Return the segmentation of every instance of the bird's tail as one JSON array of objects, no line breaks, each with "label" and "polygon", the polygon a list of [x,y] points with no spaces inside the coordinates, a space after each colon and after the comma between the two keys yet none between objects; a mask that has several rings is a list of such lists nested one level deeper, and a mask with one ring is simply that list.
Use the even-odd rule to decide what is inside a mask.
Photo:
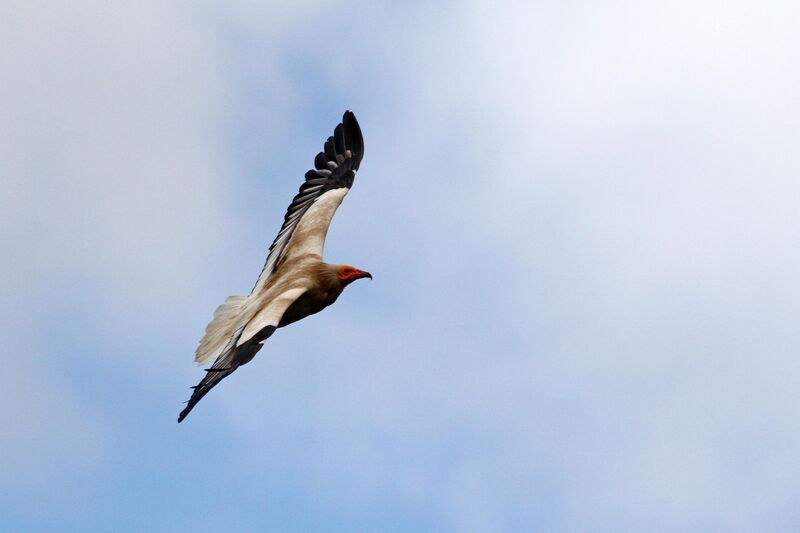
[{"label": "bird's tail", "polygon": [[204,364],[214,357],[219,356],[226,348],[230,340],[235,334],[247,317],[242,316],[247,297],[239,296],[231,296],[215,310],[213,318],[206,327],[205,335],[200,342],[195,354],[195,363]]}]

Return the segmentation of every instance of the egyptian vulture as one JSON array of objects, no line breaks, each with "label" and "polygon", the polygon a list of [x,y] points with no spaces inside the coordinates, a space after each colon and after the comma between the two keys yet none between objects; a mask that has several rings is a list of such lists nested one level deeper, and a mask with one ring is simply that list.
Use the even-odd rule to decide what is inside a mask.
[{"label": "egyptian vulture", "polygon": [[194,407],[211,389],[241,366],[251,361],[275,330],[318,312],[335,302],[346,286],[360,278],[373,278],[369,273],[348,265],[325,263],[322,257],[325,238],[333,215],[352,185],[364,153],[362,133],[353,112],[346,111],[342,120],[315,159],[314,168],[305,174],[305,180],[288,208],[283,224],[270,248],[265,264],[249,296],[231,296],[217,308],[196,351],[195,361],[201,365],[214,360],[202,380],[195,386],[184,410],[179,414],[178,422],[182,421]]}]

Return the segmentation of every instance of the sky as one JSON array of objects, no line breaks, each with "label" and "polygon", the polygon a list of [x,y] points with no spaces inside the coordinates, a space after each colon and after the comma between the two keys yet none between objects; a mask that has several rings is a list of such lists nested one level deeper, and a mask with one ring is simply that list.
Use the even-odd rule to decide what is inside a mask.
[{"label": "sky", "polygon": [[[0,332],[0,531],[463,531],[486,532],[793,531],[800,520],[800,218],[800,34],[795,30],[800,10],[793,2],[376,2],[367,6],[344,2],[11,2],[0,4]],[[229,294],[248,294],[305,171],[346,109],[355,111],[365,136],[365,155],[356,183],[332,222],[325,259],[369,270],[375,279],[352,284],[334,306],[273,335],[255,360],[216,387],[179,426],[176,417],[202,373],[192,354],[214,309]]]}]

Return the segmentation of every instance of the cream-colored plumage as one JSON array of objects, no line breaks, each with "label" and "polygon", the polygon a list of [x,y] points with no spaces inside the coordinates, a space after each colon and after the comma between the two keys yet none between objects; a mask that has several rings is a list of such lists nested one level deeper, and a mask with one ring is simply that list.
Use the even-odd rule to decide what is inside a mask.
[{"label": "cream-colored plumage", "polygon": [[204,364],[218,355],[229,339],[238,329],[244,327],[243,333],[237,342],[237,346],[248,340],[260,329],[269,325],[277,326],[284,311],[303,292],[314,285],[314,280],[309,278],[300,267],[322,261],[325,237],[332,218],[345,195],[348,189],[341,188],[326,192],[313,204],[302,218],[293,233],[286,247],[282,262],[286,263],[301,258],[301,261],[296,261],[291,270],[276,270],[267,283],[246,297],[238,296],[230,296],[218,309],[196,351],[195,360],[198,364]]},{"label": "cream-colored plumage", "polygon": [[324,243],[331,220],[350,187],[363,155],[363,141],[360,129],[354,115],[349,110],[315,159],[315,169],[306,173],[306,180],[290,206],[281,229],[272,245],[264,268],[249,296],[231,296],[217,308],[195,353],[195,362],[202,364],[215,359],[203,380],[196,386],[187,406],[178,417],[179,423],[207,392],[238,367],[252,360],[265,341],[275,330],[319,311],[334,302],[349,283],[370,274],[346,265],[332,265],[322,262]]}]

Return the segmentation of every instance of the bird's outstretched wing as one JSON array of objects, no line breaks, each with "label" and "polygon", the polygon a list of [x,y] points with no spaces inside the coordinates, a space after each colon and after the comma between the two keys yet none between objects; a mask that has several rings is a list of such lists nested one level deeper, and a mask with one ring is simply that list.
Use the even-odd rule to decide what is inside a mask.
[{"label": "bird's outstretched wing", "polygon": [[287,290],[273,300],[263,309],[256,314],[246,325],[242,326],[232,335],[211,367],[206,370],[207,374],[196,386],[192,387],[193,391],[185,409],[179,415],[178,422],[182,421],[205,394],[239,367],[249,362],[263,346],[263,342],[276,330],[284,313],[307,289],[302,287],[298,287]]},{"label": "bird's outstretched wing", "polygon": [[[270,247],[266,262],[251,293],[259,292],[279,264],[286,259],[292,249],[316,249],[320,256],[328,226],[335,210],[351,186],[363,156],[364,146],[361,130],[354,114],[350,111],[346,111],[340,124],[336,126],[334,133],[324,144],[323,151],[316,156],[314,163],[315,168],[306,173],[304,182],[288,208],[281,228]],[[302,236],[298,234],[298,228],[306,230],[316,229],[316,231],[304,231]]]},{"label": "bird's outstretched wing", "polygon": [[321,262],[325,236],[334,213],[351,186],[363,156],[364,148],[362,134],[354,113],[346,111],[340,124],[336,126],[334,133],[324,144],[323,151],[316,156],[313,169],[306,173],[304,182],[288,209],[281,228],[270,247],[266,262],[250,295],[246,297],[236,296],[230,297],[217,309],[196,352],[195,361],[202,363],[215,358],[206,375],[194,389],[185,409],[180,413],[178,421],[182,421],[205,394],[240,366],[250,361],[262,347],[265,340],[275,331],[285,310],[306,290],[306,286],[290,283],[291,289],[273,295],[269,292],[284,285],[277,280],[270,291],[262,292],[273,273],[285,262],[298,256],[315,255]]},{"label": "bird's outstretched wing", "polygon": [[240,366],[250,361],[263,346],[263,342],[275,331],[276,326],[271,326],[262,330],[260,341],[255,337],[241,346],[237,346],[233,343],[223,351],[215,361],[211,368],[206,369],[206,375],[197,385],[192,387],[193,392],[185,407],[178,416],[178,423],[182,422],[192,409],[209,391],[226,377],[231,374]]}]

